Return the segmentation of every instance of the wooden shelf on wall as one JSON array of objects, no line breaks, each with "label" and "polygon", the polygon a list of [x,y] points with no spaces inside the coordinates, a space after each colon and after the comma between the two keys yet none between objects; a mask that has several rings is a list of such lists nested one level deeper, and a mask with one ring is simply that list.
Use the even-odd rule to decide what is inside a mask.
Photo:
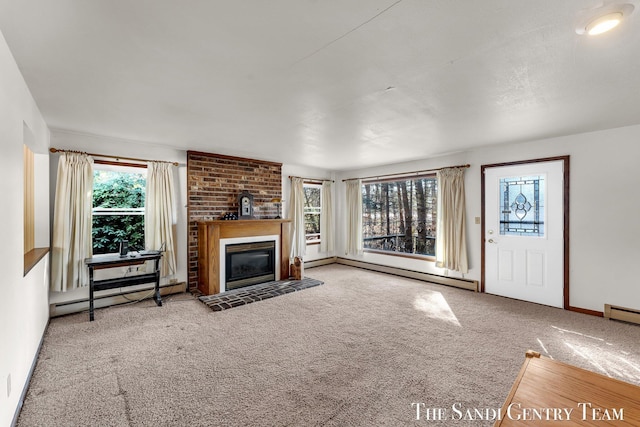
[{"label": "wooden shelf on wall", "polygon": [[216,294],[220,292],[220,275],[219,270],[220,248],[220,239],[227,239],[245,237],[279,235],[281,240],[279,244],[280,250],[279,256],[280,262],[280,279],[289,277],[289,235],[290,219],[257,219],[255,220],[222,220],[202,221],[198,222],[198,290],[206,295]]},{"label": "wooden shelf on wall", "polygon": [[23,276],[26,276],[33,267],[43,258],[50,252],[48,247],[43,248],[35,248],[24,254],[23,272]]}]

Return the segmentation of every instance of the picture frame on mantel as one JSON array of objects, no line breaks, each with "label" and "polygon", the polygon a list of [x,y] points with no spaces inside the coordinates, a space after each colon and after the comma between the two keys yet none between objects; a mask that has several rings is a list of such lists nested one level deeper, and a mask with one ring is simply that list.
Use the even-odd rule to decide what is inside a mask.
[{"label": "picture frame on mantel", "polygon": [[254,207],[253,205],[254,199],[253,195],[246,191],[244,191],[239,194],[238,199],[238,219],[254,219]]}]

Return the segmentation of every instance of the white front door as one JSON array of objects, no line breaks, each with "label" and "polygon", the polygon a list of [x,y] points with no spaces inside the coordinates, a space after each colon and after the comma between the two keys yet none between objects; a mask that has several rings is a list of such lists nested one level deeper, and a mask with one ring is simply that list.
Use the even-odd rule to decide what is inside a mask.
[{"label": "white front door", "polygon": [[511,166],[487,167],[484,171],[485,213],[485,234],[484,238],[485,260],[485,292],[503,296],[562,308],[564,284],[564,227],[563,160],[519,164]]}]

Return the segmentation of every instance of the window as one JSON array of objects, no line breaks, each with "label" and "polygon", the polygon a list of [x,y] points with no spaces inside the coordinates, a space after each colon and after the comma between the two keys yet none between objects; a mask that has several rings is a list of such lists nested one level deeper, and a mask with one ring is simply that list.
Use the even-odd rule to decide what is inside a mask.
[{"label": "window", "polygon": [[529,176],[525,177],[517,176],[516,177],[500,178],[500,235],[529,236],[544,237],[544,176]]},{"label": "window", "polygon": [[131,250],[141,250],[145,249],[144,232],[144,224],[146,177],[146,169],[140,168],[130,168],[95,164],[94,170],[92,224],[93,250],[94,254],[116,253],[119,249],[119,241],[128,240]]},{"label": "window", "polygon": [[321,185],[318,184],[304,183],[303,189],[304,191],[304,207],[305,231],[307,243],[320,243],[320,225],[321,203]]},{"label": "window", "polygon": [[363,209],[363,237],[365,250],[382,251],[389,253],[412,254],[422,256],[435,256],[437,191],[436,184],[436,175],[430,175],[381,181],[369,181],[362,184]]}]

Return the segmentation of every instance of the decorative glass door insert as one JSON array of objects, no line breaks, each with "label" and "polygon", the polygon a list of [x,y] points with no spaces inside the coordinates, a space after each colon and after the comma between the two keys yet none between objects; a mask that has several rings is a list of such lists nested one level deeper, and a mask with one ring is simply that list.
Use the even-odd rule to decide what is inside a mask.
[{"label": "decorative glass door insert", "polygon": [[500,235],[544,237],[544,220],[545,178],[543,174],[539,176],[524,176],[500,178]]}]

